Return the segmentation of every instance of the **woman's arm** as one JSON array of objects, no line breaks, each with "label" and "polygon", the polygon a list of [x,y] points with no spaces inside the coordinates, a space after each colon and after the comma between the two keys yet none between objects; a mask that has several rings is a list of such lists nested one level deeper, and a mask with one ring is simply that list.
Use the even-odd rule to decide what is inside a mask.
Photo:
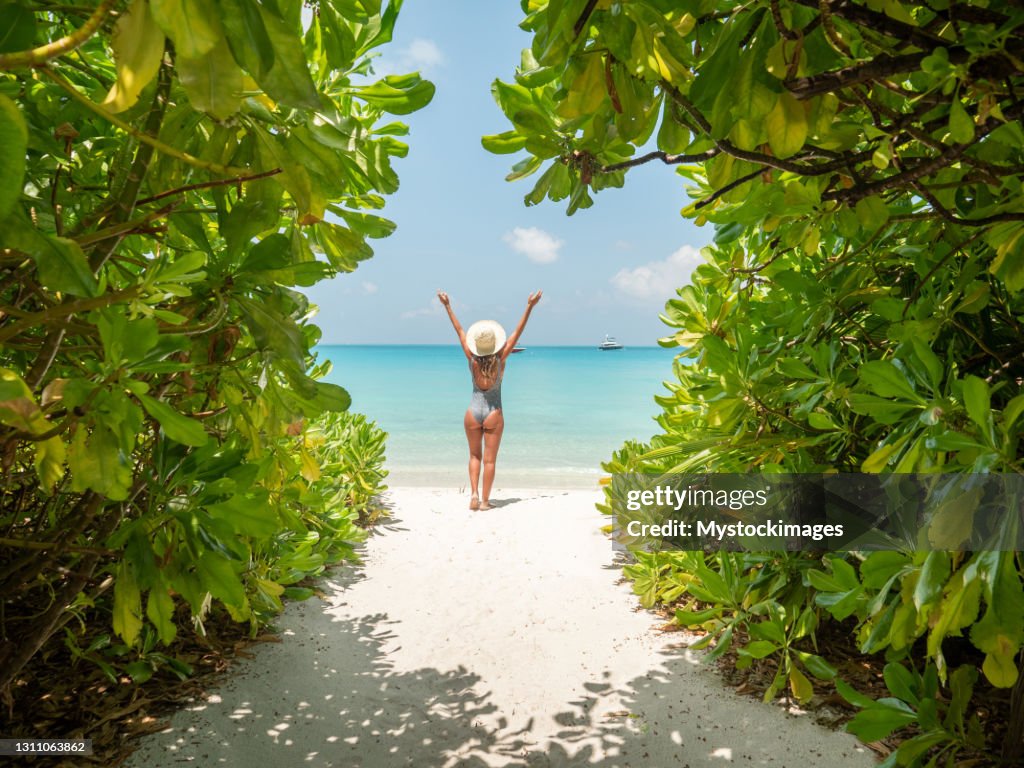
[{"label": "woman's arm", "polygon": [[472,354],[467,344],[466,340],[465,333],[453,311],[450,304],[450,300],[447,293],[439,290],[437,295],[441,303],[446,310],[450,320],[459,338],[460,343],[467,358],[471,358]]},{"label": "woman's arm", "polygon": [[501,352],[501,359],[504,360],[511,354],[512,350],[516,345],[527,323],[533,307],[538,303],[542,295],[542,291],[538,291],[528,297],[526,309],[514,332],[508,338],[504,347]]}]

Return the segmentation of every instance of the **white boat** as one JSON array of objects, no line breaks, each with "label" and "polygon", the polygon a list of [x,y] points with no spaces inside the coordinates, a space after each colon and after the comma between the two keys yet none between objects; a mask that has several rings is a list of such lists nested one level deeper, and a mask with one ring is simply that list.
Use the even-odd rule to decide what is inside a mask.
[{"label": "white boat", "polygon": [[526,347],[516,346],[511,350],[511,353],[520,353],[526,351]]},{"label": "white boat", "polygon": [[623,345],[616,340],[613,336],[606,335],[604,341],[596,347],[602,351],[623,349]]}]

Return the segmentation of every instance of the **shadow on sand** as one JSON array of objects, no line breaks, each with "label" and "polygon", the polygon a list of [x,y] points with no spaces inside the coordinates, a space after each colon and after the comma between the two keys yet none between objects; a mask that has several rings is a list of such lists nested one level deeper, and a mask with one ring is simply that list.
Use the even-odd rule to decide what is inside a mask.
[{"label": "shadow on sand", "polygon": [[126,765],[151,768],[190,765],[349,768],[450,768],[590,766],[594,768],[690,768],[739,765],[800,766],[830,761],[833,766],[873,764],[867,754],[857,754],[851,739],[846,750],[824,746],[826,733],[804,719],[738,699],[704,670],[697,670],[698,658],[681,647],[665,649],[651,671],[620,686],[610,685],[608,678],[582,683],[579,697],[554,717],[556,726],[542,729],[554,738],[539,739],[534,733],[535,718],[518,730],[511,728],[477,675],[464,668],[396,671],[383,650],[394,637],[387,614],[341,617],[345,588],[363,577],[355,568],[336,573],[323,586],[340,600],[335,607],[315,600],[291,607],[282,621],[282,642],[257,646],[251,659],[239,664],[229,681],[203,702],[175,715],[170,730],[147,737]]}]

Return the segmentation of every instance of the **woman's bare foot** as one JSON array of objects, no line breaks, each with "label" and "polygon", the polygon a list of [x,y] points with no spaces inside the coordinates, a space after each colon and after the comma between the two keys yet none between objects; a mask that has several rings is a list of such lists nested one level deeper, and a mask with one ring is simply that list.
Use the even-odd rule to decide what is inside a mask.
[{"label": "woman's bare foot", "polygon": [[474,511],[480,509],[480,503],[478,497],[474,494],[471,499],[469,506],[469,509]]},{"label": "woman's bare foot", "polygon": [[479,510],[483,511],[492,509],[492,507],[488,500],[485,500],[479,504]]}]

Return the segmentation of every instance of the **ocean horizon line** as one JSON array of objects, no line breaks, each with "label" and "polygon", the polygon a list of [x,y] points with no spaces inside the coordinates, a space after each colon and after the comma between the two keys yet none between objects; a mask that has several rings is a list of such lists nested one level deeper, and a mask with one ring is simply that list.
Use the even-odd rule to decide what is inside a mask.
[{"label": "ocean horizon line", "polygon": [[[315,347],[429,347],[440,348],[451,347],[458,348],[458,343],[417,343],[395,342],[318,342]],[[518,345],[525,349],[598,349],[598,344],[530,344],[528,345]],[[632,349],[664,349],[668,351],[679,350],[680,348],[663,347],[657,344],[642,345],[638,344],[624,345],[623,350]]]}]

